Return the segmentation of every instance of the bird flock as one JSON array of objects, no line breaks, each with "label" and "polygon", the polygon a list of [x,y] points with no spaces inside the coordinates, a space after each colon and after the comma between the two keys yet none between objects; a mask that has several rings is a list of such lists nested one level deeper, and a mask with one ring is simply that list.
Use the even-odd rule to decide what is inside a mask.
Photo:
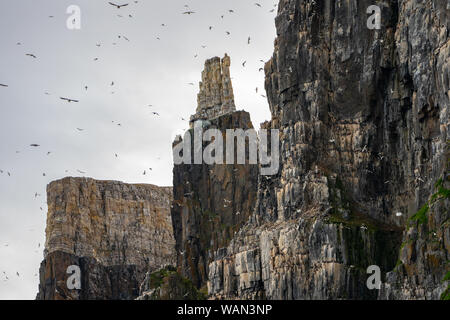
[{"label": "bird flock", "polygon": [[[140,1],[131,1],[126,3],[110,2],[106,2],[105,5],[110,7],[114,15],[118,18],[124,18],[133,19],[136,14],[130,11],[135,6],[137,14],[139,11],[138,6]],[[57,94],[53,94],[51,90],[47,90],[42,93],[47,96],[54,96],[58,100],[69,105],[73,105],[82,104],[83,97],[74,97],[67,93]],[[190,17],[189,19],[195,19],[199,11],[191,8],[187,3],[180,10],[180,16]],[[118,34],[115,41],[111,42],[112,46],[117,46],[122,41],[126,43],[133,41],[127,34]],[[22,53],[27,59],[38,62],[41,55],[30,50]],[[156,106],[152,104],[148,104],[143,107],[150,109],[150,115],[156,117],[161,117],[161,111],[155,111]],[[240,13],[235,9],[228,9],[225,13],[219,14],[218,19],[221,20],[225,19],[227,15],[235,15]],[[0,94],[2,94],[2,90],[7,90],[11,88],[11,84],[5,82],[0,77]],[[13,171],[0,168],[0,176],[5,175],[10,178]],[[28,145],[28,148],[35,149],[44,148],[38,143],[33,142]],[[7,281],[11,279],[11,275],[8,275],[5,271],[1,271],[2,281]],[[218,27],[213,24],[206,24],[205,29],[211,31],[215,31]],[[141,171],[144,177],[154,170],[150,166]],[[111,89],[110,94],[115,94],[116,81],[111,81],[110,86]],[[86,129],[78,126],[73,129],[80,134],[86,132]],[[246,39],[246,45],[249,46],[253,44],[253,38],[249,35]],[[263,10],[264,6],[257,2],[253,4],[256,10]],[[92,45],[100,49],[105,43],[101,41],[97,41]],[[170,28],[170,23],[164,22],[159,24],[162,29]],[[273,4],[273,7],[267,8],[267,12],[272,13],[276,10],[277,4]],[[89,84],[82,84],[81,88],[86,92],[90,91]],[[114,120],[110,122],[117,127],[122,127],[122,123]],[[231,37],[233,33],[229,30],[225,30],[224,37]],[[98,62],[103,58],[98,56],[94,56],[91,61]],[[160,42],[163,38],[161,34],[157,34],[154,39]],[[41,198],[41,194],[35,191],[34,196],[35,200]],[[247,59],[241,62],[242,68],[247,68]],[[87,172],[80,169],[74,170],[84,176]],[[209,46],[204,43],[199,46],[199,49],[205,49]],[[23,42],[15,42],[15,46],[23,46]],[[53,155],[53,151],[45,151],[47,156]],[[187,117],[180,117],[181,120],[189,123]],[[198,58],[200,53],[195,53],[193,58]],[[264,71],[264,67],[258,67],[259,72]],[[5,243],[3,248],[8,248],[10,243]],[[188,86],[195,86],[194,82],[189,82]],[[21,277],[20,273],[16,272],[15,276],[19,278]],[[49,15],[48,18],[53,19],[56,15]],[[114,153],[114,157],[118,158],[120,154]],[[259,94],[259,89],[255,88],[256,94]],[[259,63],[265,63],[265,60],[259,60]],[[43,212],[43,205],[38,208]],[[41,176],[47,176],[44,171]],[[38,249],[42,245],[38,243]],[[261,97],[266,98],[262,93]],[[66,174],[70,170],[65,170]],[[37,278],[37,273],[33,275]],[[20,154],[20,151],[15,152]]]}]

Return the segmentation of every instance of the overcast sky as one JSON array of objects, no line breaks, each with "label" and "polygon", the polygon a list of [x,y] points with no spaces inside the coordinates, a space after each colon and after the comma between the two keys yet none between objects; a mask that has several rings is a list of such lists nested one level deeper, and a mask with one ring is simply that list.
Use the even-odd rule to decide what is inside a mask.
[{"label": "overcast sky", "polygon": [[[272,55],[275,36],[274,18],[277,11],[276,0],[183,0],[157,1],[153,0],[119,1],[115,3],[131,3],[119,10],[102,0],[0,0],[0,83],[9,87],[0,87],[0,185],[0,299],[35,299],[38,287],[38,269],[43,256],[43,244],[45,240],[46,204],[46,185],[51,181],[68,176],[83,176],[78,170],[86,176],[98,179],[118,180],[130,183],[149,183],[164,186],[172,184],[172,163],[171,144],[175,134],[188,127],[186,120],[195,111],[199,83],[205,59],[215,56],[231,55],[231,72],[237,109],[249,111],[255,128],[270,117],[267,100],[260,96],[264,93],[264,73],[258,71]],[[71,5],[78,5],[81,10],[81,30],[70,30],[66,27],[67,9]],[[70,104],[59,99],[60,96],[76,99],[81,102]],[[181,15],[184,10],[195,11],[193,15]],[[160,116],[152,115],[152,111],[158,112]],[[30,144],[40,144],[36,149]],[[250,35],[251,44],[246,43]],[[25,55],[34,54],[36,58]]]}]

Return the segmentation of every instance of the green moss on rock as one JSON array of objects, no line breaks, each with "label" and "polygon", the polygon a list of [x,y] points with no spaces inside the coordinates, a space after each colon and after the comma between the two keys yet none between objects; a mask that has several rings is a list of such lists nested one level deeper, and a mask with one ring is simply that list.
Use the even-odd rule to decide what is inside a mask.
[{"label": "green moss on rock", "polygon": [[180,275],[173,266],[169,266],[150,274],[149,289],[150,294],[146,297],[150,300],[207,300],[207,293],[203,290],[198,290],[190,280]]}]

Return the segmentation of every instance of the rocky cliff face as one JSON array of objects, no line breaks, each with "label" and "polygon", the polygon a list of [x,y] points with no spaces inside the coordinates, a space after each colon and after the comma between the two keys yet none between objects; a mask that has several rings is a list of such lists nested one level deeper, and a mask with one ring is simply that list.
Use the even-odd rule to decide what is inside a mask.
[{"label": "rocky cliff face", "polygon": [[[49,185],[49,211],[46,258],[41,267],[40,299],[99,298],[135,298],[140,293],[139,299],[204,299],[205,284],[210,298],[229,299],[450,299],[450,241],[449,214],[450,180],[449,176],[450,8],[444,1],[420,0],[377,1],[381,14],[381,30],[367,28],[369,0],[280,0],[276,22],[277,36],[273,58],[265,65],[267,95],[273,118],[262,127],[280,131],[280,166],[278,173],[270,176],[259,175],[258,164],[176,164],[173,171],[173,200],[169,216],[170,189],[70,178]],[[191,117],[190,137],[196,129],[218,129],[224,137],[226,129],[253,128],[248,113],[235,110],[229,67],[230,58],[207,60],[203,74],[196,113]],[[65,289],[66,269],[71,264],[81,266],[83,290],[73,292]],[[380,267],[382,284],[379,290],[367,287],[368,266]],[[177,268],[156,269],[176,260]],[[173,142],[175,147],[185,142],[186,136]],[[195,143],[188,148],[192,156],[196,151]],[[202,152],[208,143],[201,143],[198,147]]]},{"label": "rocky cliff face", "polygon": [[[260,178],[255,212],[226,249],[218,251],[209,267],[209,293],[216,298],[319,299],[418,298],[439,298],[448,283],[441,281],[449,268],[448,188],[449,94],[449,11],[444,1],[378,1],[381,11],[381,30],[368,30],[366,23],[369,16],[366,11],[373,1],[280,0],[276,21],[277,33],[273,58],[266,64],[266,88],[272,116],[269,127],[280,130],[281,149],[280,154],[281,168],[278,175]],[[381,294],[366,287],[366,268],[371,265],[380,266],[385,284]],[[441,191],[432,201],[428,198],[437,192],[434,185],[439,180]],[[430,210],[419,211],[427,202]],[[425,223],[418,222],[423,214],[427,219]]]},{"label": "rocky cliff face", "polygon": [[[173,172],[174,198],[172,209],[172,214],[179,272],[190,280],[199,288],[206,286],[208,275],[208,266],[212,259],[212,253],[219,248],[226,247],[234,235],[247,220],[253,210],[256,197],[258,170],[258,165],[248,163],[249,158],[248,141],[246,146],[245,164],[238,164],[236,157],[233,165],[226,162],[227,129],[241,129],[245,130],[253,128],[249,114],[243,111],[235,111],[231,81],[229,71],[230,59],[226,54],[224,59],[214,58],[206,61],[204,70],[202,74],[197,112],[191,119],[192,129],[187,132],[191,137],[190,151],[193,159],[195,150],[194,139],[194,127],[204,132],[210,129],[218,129],[223,136],[224,152],[224,164],[216,164],[208,165],[204,161],[200,164],[193,164],[183,163],[175,166]],[[200,142],[199,148],[202,154],[210,142]],[[233,155],[237,154],[238,143],[236,138],[234,146],[231,150]],[[174,141],[174,146],[184,142],[181,138]]]},{"label": "rocky cliff face", "polygon": [[[41,265],[38,299],[132,299],[138,296],[140,287],[147,271],[156,269],[169,264],[175,264],[173,229],[169,210],[172,197],[172,188],[149,185],[131,185],[113,181],[98,181],[87,178],[66,178],[52,183],[47,187],[48,210],[46,234],[45,258]],[[76,266],[80,268],[81,290],[72,290],[68,288],[67,281],[71,275],[67,270],[71,266]]]},{"label": "rocky cliff face", "polygon": [[215,57],[210,59],[205,62],[205,67],[202,73],[202,80],[199,85],[200,90],[197,97],[197,106],[196,113],[190,117],[191,123],[193,123],[197,120],[204,120],[218,117],[224,114],[236,111],[236,110],[230,72],[231,59],[226,53],[224,58]]}]

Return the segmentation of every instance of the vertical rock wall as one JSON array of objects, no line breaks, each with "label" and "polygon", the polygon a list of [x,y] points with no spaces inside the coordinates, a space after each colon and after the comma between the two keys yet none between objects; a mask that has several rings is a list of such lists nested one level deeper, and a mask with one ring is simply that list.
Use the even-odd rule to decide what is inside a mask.
[{"label": "vertical rock wall", "polygon": [[[166,265],[175,263],[173,230],[169,211],[172,198],[172,188],[149,185],[131,185],[113,181],[98,181],[87,178],[65,178],[51,183],[47,188],[48,210],[46,234],[45,258],[41,265],[38,299],[48,300],[53,299],[132,299],[138,296],[140,285],[147,271],[154,270]],[[67,285],[68,277],[67,268],[72,265],[79,266],[81,273],[81,290],[70,290]]]},{"label": "vertical rock wall", "polygon": [[198,94],[196,114],[191,116],[191,123],[201,119],[203,120],[217,117],[227,113],[236,111],[233,91],[230,73],[230,68],[231,62],[230,57],[225,54],[224,58],[215,57],[206,61],[204,69],[202,73],[202,80],[199,85],[200,90]]},{"label": "vertical rock wall", "polygon": [[[268,126],[281,131],[281,169],[279,175],[261,178],[258,188],[258,199],[254,214],[231,242],[227,249],[219,251],[209,269],[209,294],[219,298],[320,299],[375,299],[380,293],[366,287],[368,265],[377,265],[381,268],[390,298],[438,298],[447,286],[441,280],[449,269],[448,206],[448,189],[449,93],[449,11],[444,1],[379,1],[375,3],[381,8],[382,30],[369,30],[366,25],[369,15],[365,12],[374,1],[281,0],[276,20],[277,36],[273,58],[266,65],[266,87],[272,118]],[[443,182],[441,195],[435,197],[436,209],[427,211],[429,224],[425,227],[409,226],[416,214],[436,191],[434,185],[440,178]],[[405,267],[387,275],[398,263],[401,248],[400,261]]]},{"label": "vertical rock wall", "polygon": [[[226,129],[241,129],[245,130],[253,128],[249,113],[242,111],[234,111],[233,94],[229,70],[230,62],[229,56],[225,56],[221,61],[218,57],[207,60],[202,76],[197,113],[191,117],[192,127],[200,128],[204,131],[211,129],[220,130],[224,142],[224,164],[207,165],[204,161],[200,164],[184,164],[175,165],[173,172],[174,198],[172,209],[172,216],[176,245],[178,268],[181,275],[190,279],[197,288],[205,287],[208,277],[208,265],[212,260],[214,251],[227,246],[234,235],[248,219],[253,210],[256,199],[256,190],[258,178],[258,165],[249,163],[248,139],[246,144],[246,164],[228,164],[225,157],[227,140]],[[191,154],[194,158],[194,128],[188,130],[191,137]],[[201,141],[199,146],[202,153],[210,143]],[[232,151],[236,156],[237,148],[237,138]],[[184,141],[180,139],[175,141],[174,146]]]}]

